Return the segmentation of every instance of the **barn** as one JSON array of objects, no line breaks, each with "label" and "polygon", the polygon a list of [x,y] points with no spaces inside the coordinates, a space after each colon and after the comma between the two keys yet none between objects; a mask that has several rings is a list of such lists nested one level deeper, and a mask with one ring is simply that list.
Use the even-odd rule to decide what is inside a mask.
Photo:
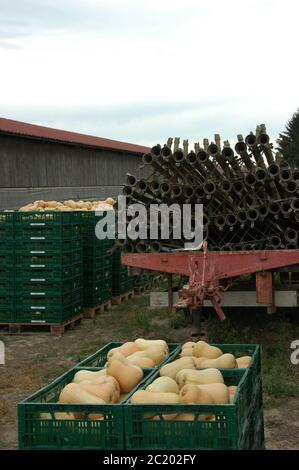
[{"label": "barn", "polygon": [[0,118],[0,209],[13,209],[38,199],[50,200],[79,199],[102,199],[109,196],[114,197],[120,194],[127,172],[134,174],[141,178],[143,172],[141,155],[148,151],[147,147],[133,144],[36,125],[8,119]]}]

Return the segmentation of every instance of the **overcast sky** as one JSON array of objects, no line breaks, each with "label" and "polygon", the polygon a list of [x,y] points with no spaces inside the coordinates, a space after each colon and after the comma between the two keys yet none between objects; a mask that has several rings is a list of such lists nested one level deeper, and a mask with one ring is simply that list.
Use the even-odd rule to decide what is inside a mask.
[{"label": "overcast sky", "polygon": [[165,142],[168,136],[179,136],[193,142],[220,133],[221,137],[233,141],[238,133],[246,134],[264,121],[272,138],[276,138],[299,104],[299,87],[298,32],[299,4],[297,0],[0,0],[0,116],[125,141],[151,145]]}]

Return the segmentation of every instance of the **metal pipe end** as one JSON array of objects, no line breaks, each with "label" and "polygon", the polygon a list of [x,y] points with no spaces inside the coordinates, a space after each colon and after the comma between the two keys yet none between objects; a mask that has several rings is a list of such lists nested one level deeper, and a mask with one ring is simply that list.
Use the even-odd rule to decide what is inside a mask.
[{"label": "metal pipe end", "polygon": [[257,143],[257,139],[255,135],[251,132],[250,134],[246,136],[245,141],[246,145],[250,147],[255,146]]}]

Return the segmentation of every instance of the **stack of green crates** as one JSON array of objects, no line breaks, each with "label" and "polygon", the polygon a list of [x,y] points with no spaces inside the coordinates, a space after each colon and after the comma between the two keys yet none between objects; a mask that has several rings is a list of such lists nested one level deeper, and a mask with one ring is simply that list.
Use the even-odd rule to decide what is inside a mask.
[{"label": "stack of green crates", "polygon": [[101,214],[91,211],[89,212],[82,212],[83,228],[83,250],[84,268],[83,272],[84,276],[84,297],[83,302],[85,308],[92,308],[107,302],[112,297],[112,267],[111,254],[115,240],[109,239],[99,239],[96,235],[96,224],[106,215],[106,211]]},{"label": "stack of green crates", "polygon": [[121,248],[117,247],[112,254],[112,293],[114,296],[121,295],[132,290],[134,287],[134,281],[135,283],[134,277],[129,276],[128,270],[127,266],[121,264]]},{"label": "stack of green crates", "polygon": [[0,212],[0,323],[9,323],[14,321],[14,296],[15,292],[14,285],[15,272],[14,263],[14,213],[10,212]]},{"label": "stack of green crates", "polygon": [[1,267],[0,302],[1,321],[9,323],[61,323],[77,315],[82,310],[83,288],[82,224],[80,212],[67,212],[46,211],[42,212],[2,212],[0,216],[1,223],[0,254]]}]

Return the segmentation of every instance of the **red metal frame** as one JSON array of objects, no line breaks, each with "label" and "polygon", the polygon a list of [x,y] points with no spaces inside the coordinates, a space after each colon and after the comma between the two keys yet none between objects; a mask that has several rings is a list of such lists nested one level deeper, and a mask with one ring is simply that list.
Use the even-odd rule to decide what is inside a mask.
[{"label": "red metal frame", "polygon": [[272,271],[284,267],[299,264],[299,250],[273,250],[208,252],[206,243],[204,243],[203,251],[187,251],[163,253],[123,254],[122,263],[131,267],[189,276],[189,283],[181,289],[178,307],[184,307],[197,308],[203,305],[204,299],[210,299],[220,319],[224,321],[225,317],[221,304],[225,290],[231,286],[233,278],[246,274],[257,273],[256,279],[257,303],[269,303],[273,304]]}]

